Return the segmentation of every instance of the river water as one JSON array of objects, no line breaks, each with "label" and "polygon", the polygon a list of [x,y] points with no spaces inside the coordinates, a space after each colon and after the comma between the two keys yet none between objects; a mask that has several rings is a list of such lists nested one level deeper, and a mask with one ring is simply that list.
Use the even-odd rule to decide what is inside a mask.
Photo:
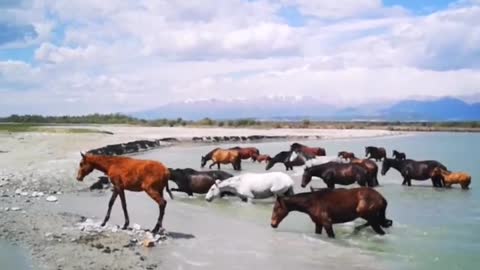
[{"label": "river water", "polygon": [[[456,186],[451,189],[433,189],[430,181],[413,181],[413,187],[401,186],[402,179],[399,173],[392,169],[386,176],[378,176],[381,186],[377,189],[388,199],[387,217],[394,221],[393,227],[387,230],[387,236],[377,236],[368,228],[357,234],[353,234],[353,227],[364,221],[333,226],[337,237],[333,240],[314,234],[314,225],[306,215],[292,212],[275,231],[269,226],[273,199],[244,203],[235,198],[221,199],[208,203],[200,196],[191,199],[180,193],[175,193],[175,200],[169,200],[163,225],[172,234],[172,238],[151,250],[151,256],[159,256],[165,269],[341,269],[478,269],[480,249],[480,169],[476,153],[480,153],[480,134],[469,134],[436,133],[407,136],[360,139],[307,141],[308,145],[325,147],[328,155],[333,155],[342,150],[354,151],[357,156],[363,156],[365,145],[385,146],[390,156],[393,149],[405,152],[408,158],[419,160],[436,159],[454,171],[465,171],[473,175],[471,190],[465,191]],[[158,160],[170,167],[199,169],[200,157],[214,146],[182,146],[160,149],[140,154],[137,158]],[[143,193],[126,193],[131,223],[137,223],[148,228],[154,225],[158,214],[158,207]],[[109,194],[100,196],[88,193],[65,198],[66,210],[86,215],[94,215],[101,219],[106,211]],[[271,142],[250,144],[271,155],[288,148],[290,142]],[[243,172],[264,172],[265,165],[246,161],[242,165]],[[122,224],[124,218],[118,201],[112,213],[111,223]],[[289,172],[296,182],[296,192],[305,191],[299,187],[302,169],[297,167],[294,172]],[[313,178],[311,186],[324,187],[323,181]],[[283,165],[279,164],[273,170],[284,171]],[[230,165],[221,168],[233,173]]]}]

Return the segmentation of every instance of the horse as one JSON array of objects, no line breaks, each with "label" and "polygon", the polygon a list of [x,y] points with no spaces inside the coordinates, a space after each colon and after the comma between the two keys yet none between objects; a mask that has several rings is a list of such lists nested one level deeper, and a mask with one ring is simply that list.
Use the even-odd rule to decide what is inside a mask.
[{"label": "horse", "polygon": [[129,224],[129,219],[124,190],[139,192],[144,191],[159,205],[159,215],[156,224],[151,233],[157,233],[162,226],[163,219],[167,203],[163,196],[163,191],[165,188],[172,199],[174,199],[168,186],[168,180],[170,176],[169,170],[160,162],[148,160],[140,160],[127,157],[120,157],[85,154],[81,153],[82,159],[80,163],[76,179],[83,182],[84,177],[96,169],[107,175],[113,186],[112,194],[108,206],[108,210],[101,226],[105,226],[110,217],[112,207],[118,195],[120,196],[125,222],[122,229],[127,229]]},{"label": "horse", "polygon": [[405,160],[406,158],[406,157],[405,153],[399,152],[397,150],[393,150],[393,151],[392,155],[394,159],[401,160]]},{"label": "horse", "polygon": [[241,160],[239,152],[235,150],[229,150],[217,148],[215,148],[204,156],[201,157],[201,169],[205,166],[207,161],[211,160],[214,162],[209,166],[210,170],[216,163],[218,167],[218,170],[220,170],[220,164],[232,164],[234,170],[241,170]]},{"label": "horse", "polygon": [[276,163],[282,163],[284,164],[287,171],[289,170],[293,170],[294,165],[295,166],[301,166],[305,165],[305,159],[299,155],[292,151],[282,151],[269,160],[266,166],[266,170],[268,170],[272,168]]},{"label": "horse", "polygon": [[183,192],[187,193],[189,196],[193,196],[193,193],[205,194],[215,182],[216,178],[217,179],[223,180],[234,176],[224,171],[197,171],[193,169],[189,168],[183,169],[175,169],[169,168],[170,176],[171,181],[175,182],[178,188],[172,188],[171,191]]},{"label": "horse", "polygon": [[238,151],[241,159],[248,159],[250,158],[254,161],[256,161],[256,158],[260,153],[258,149],[254,147],[237,147],[239,146],[235,147],[229,148],[229,150],[234,150]]},{"label": "horse", "polygon": [[378,168],[377,164],[373,161],[368,159],[362,159],[354,158],[349,161],[353,164],[356,164],[361,166],[365,168],[369,174],[369,178],[373,180],[373,186],[377,186],[379,185],[378,178]]},{"label": "horse", "polygon": [[444,181],[445,185],[446,186],[444,187],[451,188],[452,184],[460,184],[460,185],[464,190],[469,189],[469,186],[471,182],[471,177],[469,174],[462,172],[450,172],[442,169],[438,167],[436,167],[432,172],[432,176],[434,176],[441,177]]},{"label": "horse", "polygon": [[237,195],[241,200],[245,202],[249,199],[263,199],[271,197],[275,195],[277,196],[294,195],[293,185],[294,187],[294,182],[291,177],[284,173],[280,172],[271,172],[269,173],[248,173],[232,177],[222,181],[217,180],[214,185],[212,185],[205,198],[209,202],[218,197],[224,192],[230,192]]},{"label": "horse", "polygon": [[383,228],[387,228],[393,225],[392,220],[386,218],[386,209],[388,204],[385,198],[377,191],[370,188],[361,187],[350,189],[323,189],[313,192],[296,194],[292,196],[278,197],[273,208],[271,220],[271,226],[276,229],[283,219],[292,211],[298,211],[308,214],[316,226],[315,231],[316,234],[321,234],[324,227],[329,238],[336,238],[332,226],[334,224],[349,222],[359,218],[366,219],[366,223],[355,228],[356,231],[369,226],[379,235],[385,235]]},{"label": "horse", "polygon": [[443,180],[439,177],[433,175],[432,173],[435,168],[438,167],[444,170],[448,170],[444,165],[437,161],[432,160],[422,161],[417,161],[409,159],[404,160],[400,160],[385,158],[383,162],[382,167],[381,174],[385,175],[388,171],[392,167],[398,170],[404,179],[402,185],[408,184],[408,186],[411,186],[411,179],[421,181],[431,179],[434,187],[441,187],[444,185]]},{"label": "horse", "polygon": [[338,157],[340,157],[346,160],[351,160],[355,158],[356,158],[354,153],[345,151],[341,151],[338,153]]},{"label": "horse", "polygon": [[381,160],[386,158],[386,152],[385,148],[381,147],[378,148],[373,146],[367,146],[369,147],[365,147],[365,157],[367,157],[369,159],[374,159],[377,161],[381,161]]},{"label": "horse", "polygon": [[316,156],[325,156],[326,154],[326,152],[324,148],[318,147],[309,147],[305,145],[303,145],[299,143],[294,143],[290,146],[290,150],[299,153],[301,153],[307,157],[307,159],[313,158]]},{"label": "horse", "polygon": [[301,188],[305,188],[311,180],[313,176],[321,178],[324,181],[328,188],[333,189],[335,188],[335,184],[345,185],[349,185],[357,182],[361,186],[374,186],[373,179],[370,178],[370,175],[366,169],[359,165],[355,164],[349,164],[334,162],[328,162],[328,163],[317,165],[311,167],[305,168],[302,178]]},{"label": "horse", "polygon": [[259,162],[260,163],[264,161],[267,163],[272,159],[269,155],[265,155],[264,154],[256,156],[255,161]]}]

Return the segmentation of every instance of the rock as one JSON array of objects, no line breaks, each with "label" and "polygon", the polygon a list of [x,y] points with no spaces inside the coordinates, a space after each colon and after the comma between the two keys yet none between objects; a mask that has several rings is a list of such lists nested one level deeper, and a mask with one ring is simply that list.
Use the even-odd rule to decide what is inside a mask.
[{"label": "rock", "polygon": [[20,195],[23,196],[28,196],[28,192],[21,192]]},{"label": "rock", "polygon": [[19,207],[13,207],[9,210],[14,211],[18,211],[22,209]]},{"label": "rock", "polygon": [[94,246],[94,247],[98,249],[103,249],[104,247],[104,245],[100,243],[99,243]]},{"label": "rock", "polygon": [[38,192],[34,191],[33,193],[32,191],[31,197],[40,197],[44,196],[44,193],[42,192]]},{"label": "rock", "polygon": [[46,201],[50,202],[54,202],[58,201],[58,198],[55,196],[48,196],[46,199]]},{"label": "rock", "polygon": [[22,192],[22,190],[20,189],[16,189],[15,192],[16,195],[20,195]]},{"label": "rock", "polygon": [[152,239],[145,239],[143,242],[143,246],[146,247],[151,248],[149,247],[154,247],[155,245],[155,241]]},{"label": "rock", "polygon": [[111,252],[110,246],[109,248],[108,246],[104,248],[106,249],[103,250],[103,254],[104,253],[110,254]]}]

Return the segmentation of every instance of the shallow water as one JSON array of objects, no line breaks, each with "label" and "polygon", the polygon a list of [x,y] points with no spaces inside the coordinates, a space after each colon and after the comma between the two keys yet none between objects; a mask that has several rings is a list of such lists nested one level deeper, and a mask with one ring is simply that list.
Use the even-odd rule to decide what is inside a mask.
[{"label": "shallow water", "polygon": [[0,240],[0,269],[30,270],[32,268],[27,258],[24,253],[21,249],[17,247]]},{"label": "shallow water", "polygon": [[[473,178],[471,189],[465,192],[456,187],[449,190],[431,188],[431,181],[413,181],[413,187],[401,186],[402,179],[396,171],[389,171],[387,175],[378,177],[382,187],[377,189],[390,201],[386,216],[394,220],[394,225],[384,237],[376,236],[369,228],[357,234],[352,234],[353,226],[363,221],[334,226],[337,238],[333,240],[313,234],[314,225],[305,214],[291,213],[275,231],[269,225],[273,200],[264,200],[251,203],[243,203],[233,198],[206,203],[202,197],[188,198],[180,193],[174,193],[176,199],[168,201],[164,225],[167,230],[174,233],[172,238],[151,251],[153,256],[158,256],[167,269],[217,269],[274,268],[285,269],[295,267],[302,269],[327,268],[338,269],[477,269],[480,250],[480,185],[476,181],[480,176],[480,171],[475,154],[480,151],[480,134],[454,134],[444,133],[384,138],[322,141],[308,141],[307,144],[325,147],[328,155],[334,155],[341,150],[353,151],[359,156],[363,156],[365,145],[385,146],[389,155],[394,148],[407,153],[407,157],[419,160],[434,159],[441,161],[451,170],[469,172]],[[139,158],[160,160],[170,167],[191,167],[199,170],[200,157],[215,146],[184,146],[161,149],[141,154]],[[96,215],[100,220],[106,210],[109,195],[86,193],[64,198],[57,207],[86,215]],[[131,223],[138,223],[147,228],[154,225],[159,210],[144,193],[127,193],[127,200]],[[274,154],[282,150],[286,150],[291,142],[249,144],[259,148],[262,153]],[[263,172],[265,165],[244,161],[242,167],[244,172]],[[122,224],[123,217],[118,201],[112,215],[111,223]],[[296,192],[304,191],[299,187],[301,168],[296,168],[295,172],[289,172],[297,182]],[[325,186],[321,180],[313,179],[312,186]],[[284,171],[283,165],[279,164],[272,170]],[[227,171],[232,172],[231,166],[224,166]]]}]

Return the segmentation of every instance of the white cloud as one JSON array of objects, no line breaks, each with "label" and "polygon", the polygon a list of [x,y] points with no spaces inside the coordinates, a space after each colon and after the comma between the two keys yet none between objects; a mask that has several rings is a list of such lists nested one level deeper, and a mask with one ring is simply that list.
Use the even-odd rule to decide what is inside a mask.
[{"label": "white cloud", "polygon": [[[1,114],[29,112],[56,113],[77,113],[143,110],[176,100],[217,97],[222,98],[279,95],[311,95],[335,104],[347,105],[394,98],[398,99],[418,95],[434,96],[449,95],[467,96],[478,93],[480,82],[480,5],[470,2],[457,3],[445,10],[422,16],[413,15],[400,8],[386,8],[377,0],[341,1],[266,0],[250,1],[239,0],[225,1],[98,1],[88,0],[54,1],[33,0],[33,6],[27,10],[16,8],[14,12],[23,23],[31,23],[39,34],[32,63],[13,61],[0,61],[0,106],[4,106]],[[300,12],[309,15],[304,26],[294,27],[287,24],[288,19],[279,17],[278,9],[297,6]],[[54,30],[65,33],[53,38]]]}]

